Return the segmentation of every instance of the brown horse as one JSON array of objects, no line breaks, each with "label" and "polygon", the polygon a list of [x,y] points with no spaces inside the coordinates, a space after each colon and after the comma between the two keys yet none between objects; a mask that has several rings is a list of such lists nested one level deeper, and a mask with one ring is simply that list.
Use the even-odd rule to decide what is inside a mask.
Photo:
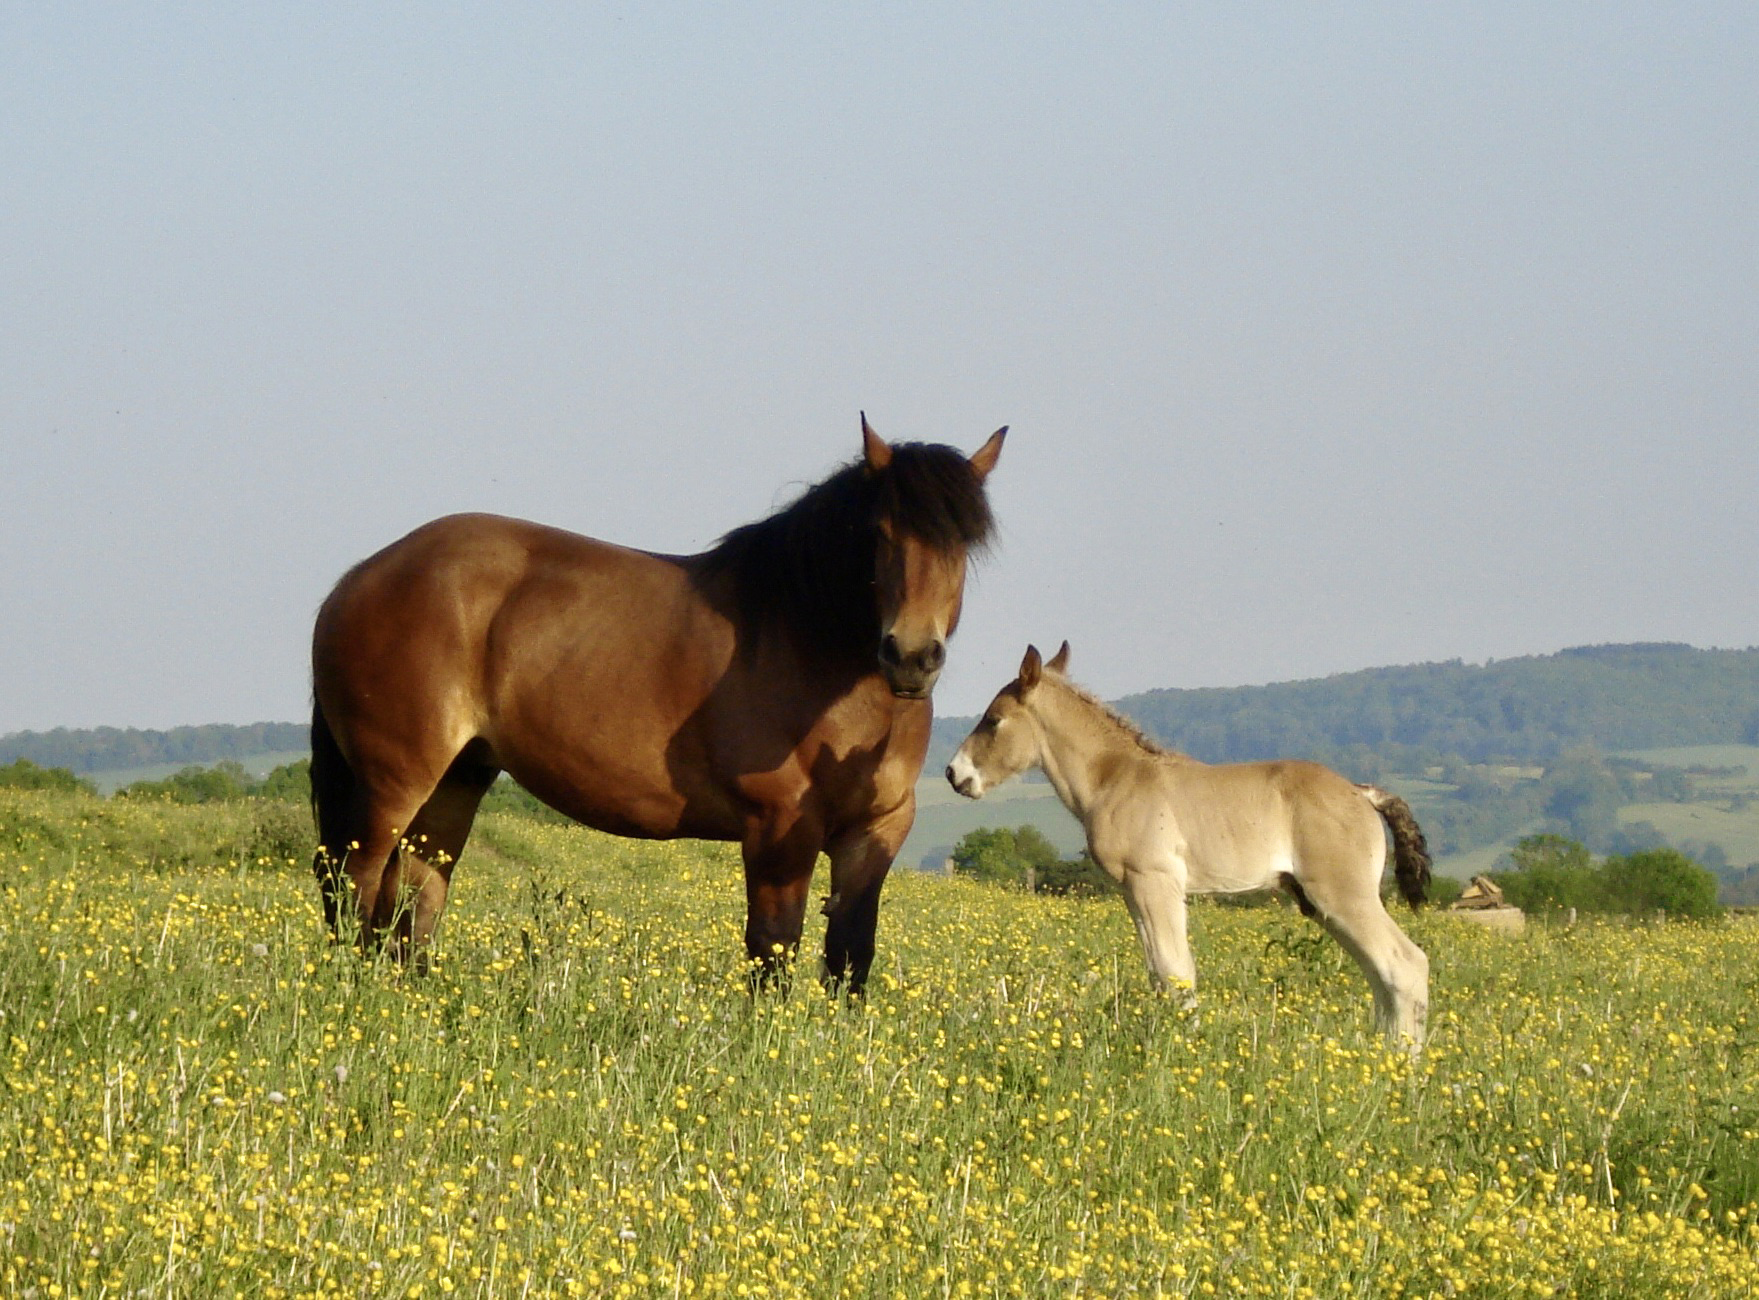
[{"label": "brown horse", "polygon": [[365,945],[390,937],[397,956],[424,960],[481,797],[502,771],[562,814],[626,837],[738,840],[744,851],[748,953],[772,970],[796,951],[818,853],[832,862],[824,973],[859,991],[872,962],[880,887],[914,819],[914,787],[929,741],[932,690],[961,610],[967,556],[988,542],[993,524],[983,484],[999,458],[1005,427],[968,458],[950,447],[884,442],[862,418],[864,454],[769,518],[735,529],[710,551],[685,558],[636,551],[528,522],[474,513],[427,523],[345,574],[319,611],[314,634],[313,799],[322,844],[315,862],[327,922],[338,931],[350,881]]}]

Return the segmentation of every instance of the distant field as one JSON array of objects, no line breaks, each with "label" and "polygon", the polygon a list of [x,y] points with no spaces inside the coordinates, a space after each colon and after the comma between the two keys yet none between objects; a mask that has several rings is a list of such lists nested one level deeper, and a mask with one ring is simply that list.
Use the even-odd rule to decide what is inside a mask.
[{"label": "distant field", "polygon": [[1623,823],[1650,822],[1674,844],[1693,841],[1721,845],[1731,866],[1759,865],[1759,747],[1743,745],[1710,745],[1633,751],[1626,756],[1685,769],[1741,769],[1724,775],[1695,774],[1698,797],[1693,803],[1630,804],[1619,811]]},{"label": "distant field", "polygon": [[1653,825],[1674,845],[1692,841],[1721,845],[1731,866],[1759,865],[1759,802],[1733,813],[1713,803],[1698,802],[1690,804],[1665,803],[1629,805],[1620,810],[1621,823],[1647,822]]},{"label": "distant field", "polygon": [[1078,822],[1062,805],[1048,783],[1014,781],[988,794],[980,801],[968,800],[954,793],[944,778],[938,774],[921,779],[917,786],[918,812],[916,822],[897,858],[900,865],[917,868],[930,858],[935,866],[968,832],[987,827],[1016,828],[1023,825],[1035,826],[1062,853],[1072,857],[1085,846],[1085,836]]},{"label": "distant field", "polygon": [[[103,794],[108,795],[123,787],[141,781],[165,779],[188,766],[214,767],[212,763],[191,764],[171,763],[148,765],[134,768],[92,772],[84,774]],[[236,760],[253,776],[260,778],[277,767],[309,757],[309,751],[298,750],[258,754]]]}]

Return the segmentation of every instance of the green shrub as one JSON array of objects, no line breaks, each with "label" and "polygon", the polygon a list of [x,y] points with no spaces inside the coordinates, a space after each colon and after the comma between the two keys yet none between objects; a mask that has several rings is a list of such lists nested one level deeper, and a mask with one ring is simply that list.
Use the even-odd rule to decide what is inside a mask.
[{"label": "green shrub", "polygon": [[20,758],[9,764],[0,766],[0,788],[31,790],[52,790],[72,793],[76,792],[95,795],[97,791],[93,785],[64,767],[41,767],[27,759]]},{"label": "green shrub", "polygon": [[310,759],[302,759],[275,768],[256,784],[253,791],[259,798],[306,804],[311,800]]},{"label": "green shrub", "polygon": [[1036,873],[1059,862],[1059,855],[1040,830],[1029,825],[1013,829],[981,828],[963,836],[950,855],[953,873],[985,881],[1025,887],[1029,872]]},{"label": "green shrub", "polygon": [[242,799],[253,793],[256,782],[237,761],[229,760],[208,767],[192,764],[165,778],[136,782],[118,791],[118,797],[129,799],[154,799],[183,804],[201,804]]},{"label": "green shrub", "polygon": [[1635,915],[1658,913],[1680,918],[1707,918],[1721,915],[1715,875],[1674,848],[1656,848],[1608,859],[1601,868],[1602,886],[1609,909]]}]

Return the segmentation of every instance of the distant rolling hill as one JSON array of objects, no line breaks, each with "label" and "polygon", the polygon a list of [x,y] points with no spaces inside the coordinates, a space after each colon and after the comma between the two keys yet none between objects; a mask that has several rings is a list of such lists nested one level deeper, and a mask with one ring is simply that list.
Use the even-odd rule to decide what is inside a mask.
[{"label": "distant rolling hill", "polygon": [[[1674,746],[1759,743],[1759,649],[1709,650],[1668,643],[1590,646],[1475,665],[1457,661],[1370,669],[1311,680],[1232,688],[1160,689],[1124,697],[1114,704],[1160,742],[1208,762],[1241,761],[1278,757],[1309,757],[1348,767],[1372,759],[1375,766],[1408,771],[1442,759],[1543,763],[1585,745],[1609,752]],[[938,718],[926,772],[940,772],[975,719]]]},{"label": "distant rolling hill", "polygon": [[309,726],[305,723],[262,722],[245,725],[211,724],[156,730],[105,727],[92,729],[57,728],[46,732],[20,731],[0,737],[0,765],[23,758],[42,767],[62,767],[83,774],[150,768],[206,765],[230,759],[243,762],[264,755],[304,754],[309,749]]}]

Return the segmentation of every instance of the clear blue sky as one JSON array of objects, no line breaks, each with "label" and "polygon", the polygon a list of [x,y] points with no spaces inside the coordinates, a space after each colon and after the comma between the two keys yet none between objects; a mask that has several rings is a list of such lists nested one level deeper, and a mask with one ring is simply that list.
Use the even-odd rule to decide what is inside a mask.
[{"label": "clear blue sky", "polygon": [[304,717],[311,613],[344,567],[427,518],[463,508],[510,512],[654,550],[697,550],[857,452],[860,408],[885,435],[975,445],[1000,423],[1014,428],[993,485],[1003,542],[975,579],[937,707],[969,713],[1012,671],[1026,642],[1074,641],[1076,675],[1107,696],[1158,686],[1243,684],[1424,659],[1504,657],[1605,640],[1759,641],[1759,7],[1715,5],[139,6],[22,3],[0,10],[0,731]]}]

